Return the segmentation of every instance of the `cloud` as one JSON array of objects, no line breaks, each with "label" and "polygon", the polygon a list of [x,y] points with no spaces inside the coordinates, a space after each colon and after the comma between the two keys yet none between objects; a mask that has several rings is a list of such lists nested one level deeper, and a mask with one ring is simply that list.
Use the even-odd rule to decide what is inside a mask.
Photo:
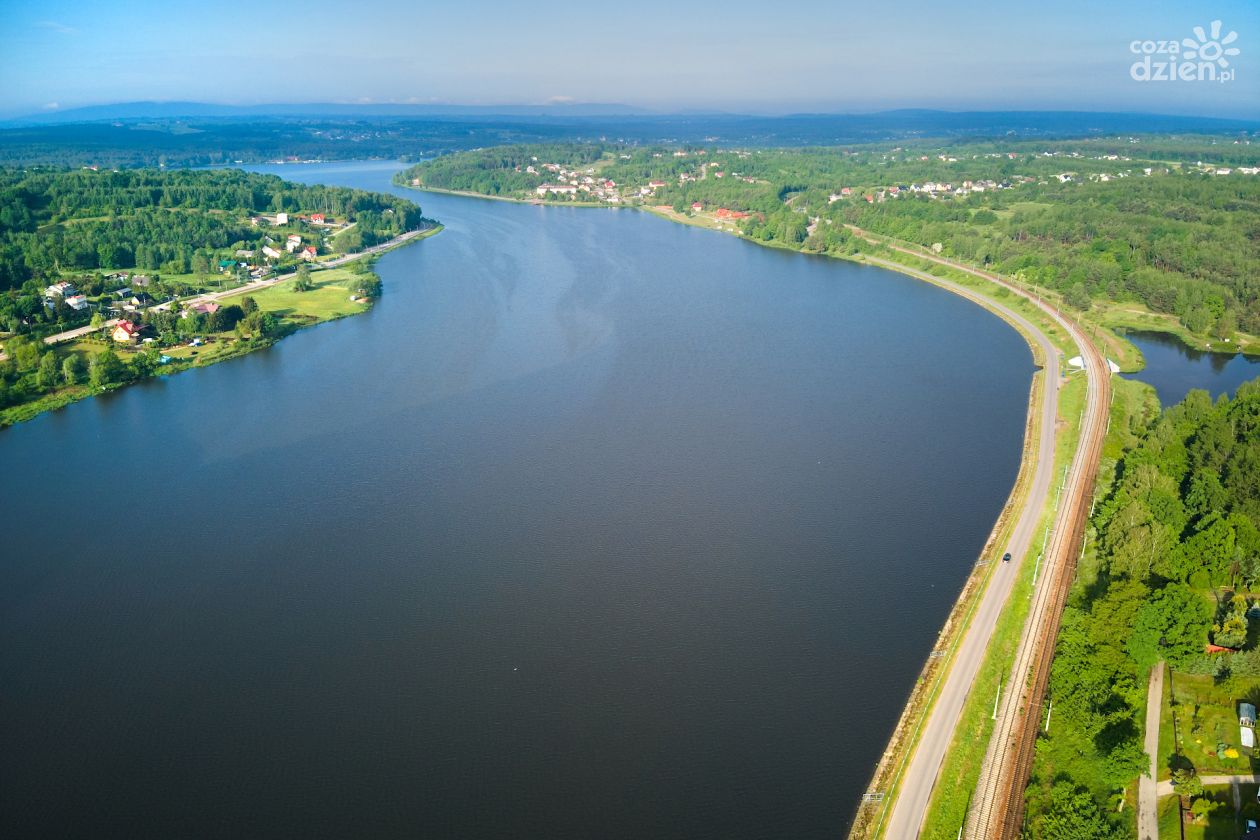
[{"label": "cloud", "polygon": [[71,35],[78,34],[78,29],[56,21],[47,20],[36,22],[34,25],[38,28],[50,30],[65,35]]},{"label": "cloud", "polygon": [[45,110],[56,110],[60,108],[59,102],[49,102],[41,107]]},{"label": "cloud", "polygon": [[556,95],[547,98],[543,103],[549,105],[570,104],[576,102],[575,97],[563,95]]}]

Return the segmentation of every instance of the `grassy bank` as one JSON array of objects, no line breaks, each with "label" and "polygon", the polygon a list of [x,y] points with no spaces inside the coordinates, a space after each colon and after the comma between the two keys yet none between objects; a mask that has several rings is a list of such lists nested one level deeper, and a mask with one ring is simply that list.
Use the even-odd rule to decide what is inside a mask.
[{"label": "grassy bank", "polygon": [[[966,701],[939,776],[952,782],[935,786],[924,823],[922,837],[948,840],[955,837],[966,818],[967,809],[978,779],[993,727],[992,710],[1000,683],[1003,693],[1011,689],[1006,683],[1030,608],[1034,586],[1034,575],[1041,572],[1037,559],[1042,544],[1036,535],[1045,535],[1052,526],[1058,509],[1058,494],[1051,494],[1040,516],[1031,547],[1020,568],[1018,578],[999,618],[972,690]],[[1054,476],[1061,476],[1075,454],[1080,434],[1079,416],[1085,404],[1087,381],[1081,376],[1070,378],[1060,391],[1057,419],[1060,432],[1055,448]]]}]

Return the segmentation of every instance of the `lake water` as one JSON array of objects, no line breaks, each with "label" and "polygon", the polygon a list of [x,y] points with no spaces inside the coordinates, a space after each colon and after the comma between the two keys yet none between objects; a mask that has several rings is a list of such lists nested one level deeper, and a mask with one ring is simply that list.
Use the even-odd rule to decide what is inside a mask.
[{"label": "lake water", "polygon": [[[1033,361],[1021,337],[993,315],[936,288],[888,271],[768,249],[631,211],[548,208],[402,191],[447,225],[444,233],[381,258],[385,296],[371,313],[306,330],[261,353],[87,401],[0,433],[3,544],[0,574],[0,836],[100,837],[834,838],[845,830],[923,662],[1007,495],[1017,470]],[[387,190],[392,163],[263,168],[294,179]]]},{"label": "lake water", "polygon": [[1240,384],[1260,376],[1260,359],[1239,354],[1212,353],[1191,349],[1178,339],[1167,334],[1135,332],[1126,336],[1143,354],[1145,365],[1142,371],[1125,376],[1153,385],[1162,406],[1166,407],[1178,403],[1193,389],[1207,390],[1214,400],[1223,394],[1232,396]]}]

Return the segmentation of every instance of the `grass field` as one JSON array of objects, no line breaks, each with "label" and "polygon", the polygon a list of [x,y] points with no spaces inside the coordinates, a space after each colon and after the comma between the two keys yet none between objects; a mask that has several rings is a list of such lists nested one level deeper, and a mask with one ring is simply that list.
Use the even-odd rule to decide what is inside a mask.
[{"label": "grass field", "polygon": [[1160,837],[1175,840],[1183,836],[1188,840],[1236,840],[1244,834],[1247,819],[1260,820],[1260,805],[1256,801],[1257,786],[1253,784],[1239,785],[1239,796],[1242,806],[1240,813],[1235,810],[1232,789],[1228,786],[1210,786],[1205,789],[1205,795],[1220,804],[1218,810],[1205,819],[1181,822],[1178,806],[1178,797],[1174,795],[1161,798],[1158,805],[1158,825]]},{"label": "grass field", "polygon": [[[261,310],[268,311],[303,326],[359,313],[367,309],[371,303],[362,300],[350,301],[350,283],[356,276],[348,267],[339,267],[313,272],[310,277],[315,288],[304,292],[292,291],[293,281],[285,281],[261,290],[251,292],[248,296],[253,297]],[[237,304],[245,294],[223,297],[224,304]]]},{"label": "grass field", "polygon": [[[1210,676],[1195,676],[1172,672],[1170,676],[1171,692],[1161,710],[1161,749],[1168,749],[1160,757],[1160,779],[1169,778],[1167,760],[1173,748],[1173,732],[1176,732],[1178,752],[1191,762],[1201,775],[1250,773],[1253,766],[1249,751],[1240,747],[1237,702],[1246,699],[1254,704],[1260,697],[1260,680],[1231,679],[1219,684]],[[1233,758],[1218,753],[1218,744],[1225,744],[1241,753]]]}]

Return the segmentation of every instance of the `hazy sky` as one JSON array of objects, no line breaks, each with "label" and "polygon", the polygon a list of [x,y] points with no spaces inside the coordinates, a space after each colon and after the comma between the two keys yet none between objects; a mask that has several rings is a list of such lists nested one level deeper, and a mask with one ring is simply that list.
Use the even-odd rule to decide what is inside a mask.
[{"label": "hazy sky", "polygon": [[[1255,118],[1260,116],[1260,0],[1195,2],[1154,0],[1059,0],[1055,2],[903,0],[691,3],[653,1],[607,3],[558,0],[388,0],[268,2],[162,0],[0,0],[0,114],[135,100],[190,100],[240,104],[355,101],[482,104],[533,104],[559,100],[629,104],[658,109],[710,108],[744,112],[865,111],[904,107],[959,109],[1066,109],[1138,111]],[[1237,33],[1234,82],[1137,82],[1130,78],[1133,39],[1179,40],[1216,18]]]}]

